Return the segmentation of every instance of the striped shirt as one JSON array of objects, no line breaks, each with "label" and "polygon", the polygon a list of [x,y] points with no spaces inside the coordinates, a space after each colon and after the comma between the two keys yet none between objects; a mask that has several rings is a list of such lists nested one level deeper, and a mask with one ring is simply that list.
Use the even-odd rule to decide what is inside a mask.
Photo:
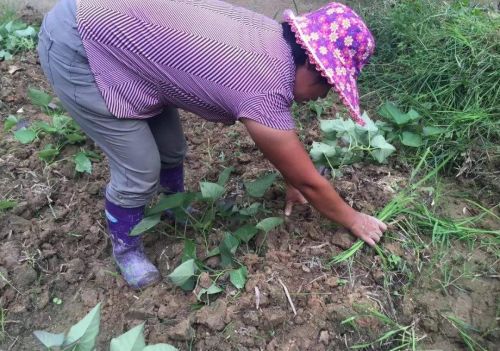
[{"label": "striped shirt", "polygon": [[283,37],[281,25],[275,21],[257,13],[216,0],[79,0],[77,12],[78,29],[96,82],[111,113],[119,118],[147,118],[160,114],[164,106],[174,106],[196,114],[210,121],[232,124],[239,118],[249,118],[272,128],[286,130],[295,128],[290,109],[293,99],[293,88],[295,77],[295,67],[290,47]]}]

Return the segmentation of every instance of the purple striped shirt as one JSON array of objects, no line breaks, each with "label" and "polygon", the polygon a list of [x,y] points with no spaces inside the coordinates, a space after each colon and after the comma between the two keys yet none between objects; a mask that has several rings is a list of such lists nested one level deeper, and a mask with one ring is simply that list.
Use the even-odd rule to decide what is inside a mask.
[{"label": "purple striped shirt", "polygon": [[293,88],[295,77],[295,67],[289,44],[283,39],[281,25],[275,21],[257,13],[216,0],[79,0],[77,12],[78,27],[96,82],[111,113],[119,118],[147,118],[159,114],[165,105],[178,107],[196,114],[210,121],[232,124],[239,118],[248,118],[275,129],[294,129],[294,123],[290,110],[293,99]]}]

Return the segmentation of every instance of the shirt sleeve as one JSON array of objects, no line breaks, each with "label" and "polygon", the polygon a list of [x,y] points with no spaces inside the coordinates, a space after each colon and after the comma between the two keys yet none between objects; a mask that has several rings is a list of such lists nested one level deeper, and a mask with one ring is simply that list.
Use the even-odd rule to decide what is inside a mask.
[{"label": "shirt sleeve", "polygon": [[291,130],[295,129],[295,123],[290,109],[291,105],[291,101],[284,95],[280,93],[266,93],[264,94],[259,94],[246,100],[240,107],[237,119],[243,118],[247,118],[274,129],[285,130]]}]

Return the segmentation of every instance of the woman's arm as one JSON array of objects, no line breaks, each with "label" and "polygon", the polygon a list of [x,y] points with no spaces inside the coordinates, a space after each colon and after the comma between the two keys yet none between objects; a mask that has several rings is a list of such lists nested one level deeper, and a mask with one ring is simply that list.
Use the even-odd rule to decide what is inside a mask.
[{"label": "woman's arm", "polygon": [[255,143],[263,153],[280,172],[284,176],[285,180],[302,193],[307,200],[321,213],[329,219],[349,229],[352,233],[372,246],[381,239],[382,233],[386,228],[385,224],[373,217],[358,212],[351,208],[337,193],[328,181],[318,173],[299,139],[294,131],[283,131],[270,128],[249,119],[241,119]]}]

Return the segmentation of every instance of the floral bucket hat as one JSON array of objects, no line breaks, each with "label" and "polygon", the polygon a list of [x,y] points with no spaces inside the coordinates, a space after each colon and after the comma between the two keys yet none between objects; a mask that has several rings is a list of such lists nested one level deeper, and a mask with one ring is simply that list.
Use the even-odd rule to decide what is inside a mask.
[{"label": "floral bucket hat", "polygon": [[286,10],[283,15],[285,21],[289,23],[299,44],[305,49],[310,61],[316,68],[328,81],[339,95],[341,100],[348,109],[353,120],[361,125],[366,124],[361,117],[359,105],[359,97],[356,80],[360,73],[362,68],[368,61],[375,49],[375,42],[371,33],[359,15],[345,5],[333,2],[315,11],[297,17],[291,10]]}]

